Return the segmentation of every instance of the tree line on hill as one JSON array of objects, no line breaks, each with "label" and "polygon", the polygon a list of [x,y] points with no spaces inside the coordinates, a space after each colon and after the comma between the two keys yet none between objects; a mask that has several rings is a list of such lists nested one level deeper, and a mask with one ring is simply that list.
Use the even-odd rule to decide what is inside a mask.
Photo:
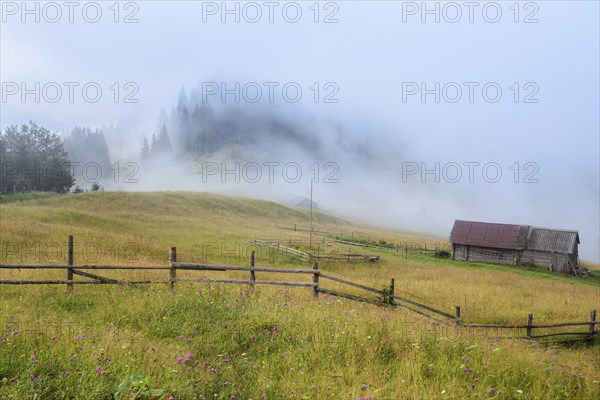
[{"label": "tree line on hill", "polygon": [[[0,194],[19,193],[33,191],[49,191],[63,193],[71,191],[74,185],[91,183],[91,189],[96,191],[100,187],[96,181],[88,183],[85,179],[86,167],[93,163],[94,171],[107,171],[110,165],[109,151],[102,131],[81,127],[74,128],[63,139],[60,135],[34,123],[13,125],[6,128],[4,132],[0,132]],[[75,192],[84,191],[76,185]]]},{"label": "tree line on hill", "polygon": [[142,138],[140,155],[142,160],[168,154],[177,157],[190,157],[196,159],[205,157],[228,145],[242,146],[248,144],[254,144],[262,142],[271,143],[274,138],[288,144],[295,143],[308,150],[318,148],[319,143],[316,137],[303,132],[301,127],[293,125],[289,122],[275,116],[258,112],[249,112],[239,107],[221,107],[216,109],[208,102],[202,100],[198,92],[193,90],[189,97],[182,87],[179,94],[177,105],[168,113],[161,109],[158,119],[159,135],[153,134],[150,143],[147,137]]}]

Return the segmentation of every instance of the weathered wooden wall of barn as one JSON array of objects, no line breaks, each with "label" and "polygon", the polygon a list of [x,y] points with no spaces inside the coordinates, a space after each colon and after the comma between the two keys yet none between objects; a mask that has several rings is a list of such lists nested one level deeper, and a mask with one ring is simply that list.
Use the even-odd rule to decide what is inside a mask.
[{"label": "weathered wooden wall of barn", "polygon": [[[537,266],[546,268],[552,271],[567,273],[573,273],[573,268],[569,262],[569,255],[562,254],[543,251],[529,250],[524,250],[521,259],[522,263],[531,263]],[[576,263],[572,264],[576,266]]]},{"label": "weathered wooden wall of barn", "polygon": [[579,245],[575,245],[574,248],[574,250],[572,254],[569,254],[569,257],[573,266],[577,266],[579,265],[578,246]]},{"label": "weathered wooden wall of barn", "polygon": [[527,263],[531,263],[539,267],[543,267],[552,271],[573,274],[573,266],[577,265],[578,259],[576,253],[570,255],[532,250],[521,250],[501,249],[482,247],[469,245],[453,244],[453,260],[501,263],[519,265]]},{"label": "weathered wooden wall of barn", "polygon": [[453,244],[453,260],[460,260],[471,261],[490,262],[512,264],[517,264],[517,251],[510,249],[501,249],[467,245]]}]

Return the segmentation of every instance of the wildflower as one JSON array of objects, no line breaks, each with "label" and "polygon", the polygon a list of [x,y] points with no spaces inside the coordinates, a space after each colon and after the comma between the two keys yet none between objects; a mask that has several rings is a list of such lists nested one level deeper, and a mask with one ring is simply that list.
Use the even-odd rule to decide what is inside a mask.
[{"label": "wildflower", "polygon": [[192,358],[192,354],[190,353],[186,353],[185,357],[186,361],[187,359],[191,359]]},{"label": "wildflower", "polygon": [[68,371],[64,371],[64,375],[68,375],[71,373]]},{"label": "wildflower", "polygon": [[226,381],[224,382],[224,386],[226,386],[230,384],[228,383],[230,382]]},{"label": "wildflower", "polygon": [[35,361],[36,360],[36,356],[34,355],[32,355],[30,356],[31,360]]},{"label": "wildflower", "polygon": [[516,392],[519,394],[523,394],[523,390],[517,390]]},{"label": "wildflower", "polygon": [[496,393],[497,392],[497,388],[491,388],[489,391],[492,393]]},{"label": "wildflower", "polygon": [[184,335],[180,335],[176,338],[181,339],[185,339],[185,336]]},{"label": "wildflower", "polygon": [[177,357],[177,363],[181,363],[183,361],[183,357]]}]

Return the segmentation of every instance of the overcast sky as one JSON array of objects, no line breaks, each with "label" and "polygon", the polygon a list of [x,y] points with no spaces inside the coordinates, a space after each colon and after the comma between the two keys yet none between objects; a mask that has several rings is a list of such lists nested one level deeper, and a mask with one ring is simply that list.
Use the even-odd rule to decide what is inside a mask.
[{"label": "overcast sky", "polygon": [[[402,229],[404,221],[413,228],[421,218],[423,230],[446,236],[455,218],[537,225],[580,230],[582,258],[600,261],[599,112],[599,2],[587,1],[490,2],[398,2],[392,1],[284,2],[226,2],[221,2],[171,1],[103,2],[2,2],[1,49],[1,128],[32,120],[52,130],[66,130],[78,125],[95,127],[126,120],[133,121],[135,139],[154,130],[160,108],[171,109],[182,86],[189,90],[205,87],[207,99],[220,99],[221,93],[207,92],[223,83],[232,90],[239,81],[241,103],[247,102],[261,86],[263,103],[273,86],[274,102],[299,112],[329,117],[350,124],[373,121],[388,128],[384,131],[365,129],[364,134],[387,143],[403,143],[393,181],[376,196],[347,201],[351,187],[327,187],[325,193],[343,193],[344,211],[359,213]],[[421,166],[424,161],[431,168],[438,161],[448,174],[437,183],[432,175],[404,175],[427,188],[427,199],[417,197],[400,212],[396,197],[380,195],[404,190],[402,174],[410,164]],[[479,168],[472,183],[464,175],[455,185],[461,188],[460,195],[444,198],[453,162],[459,164],[466,175],[468,162],[497,163],[503,175],[499,182],[488,182]],[[228,94],[224,101],[234,103],[235,94]],[[281,92],[285,85],[293,91]],[[294,96],[298,87],[303,95]],[[388,154],[396,154],[392,145]]]}]

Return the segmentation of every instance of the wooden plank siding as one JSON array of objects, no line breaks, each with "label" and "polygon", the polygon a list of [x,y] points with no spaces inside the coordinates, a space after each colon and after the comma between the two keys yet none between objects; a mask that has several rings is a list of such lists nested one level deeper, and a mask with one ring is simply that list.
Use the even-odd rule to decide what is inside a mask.
[{"label": "wooden plank siding", "polygon": [[517,251],[510,249],[500,249],[496,248],[467,245],[455,244],[453,247],[453,260],[473,261],[492,262],[510,264],[517,264]]}]

